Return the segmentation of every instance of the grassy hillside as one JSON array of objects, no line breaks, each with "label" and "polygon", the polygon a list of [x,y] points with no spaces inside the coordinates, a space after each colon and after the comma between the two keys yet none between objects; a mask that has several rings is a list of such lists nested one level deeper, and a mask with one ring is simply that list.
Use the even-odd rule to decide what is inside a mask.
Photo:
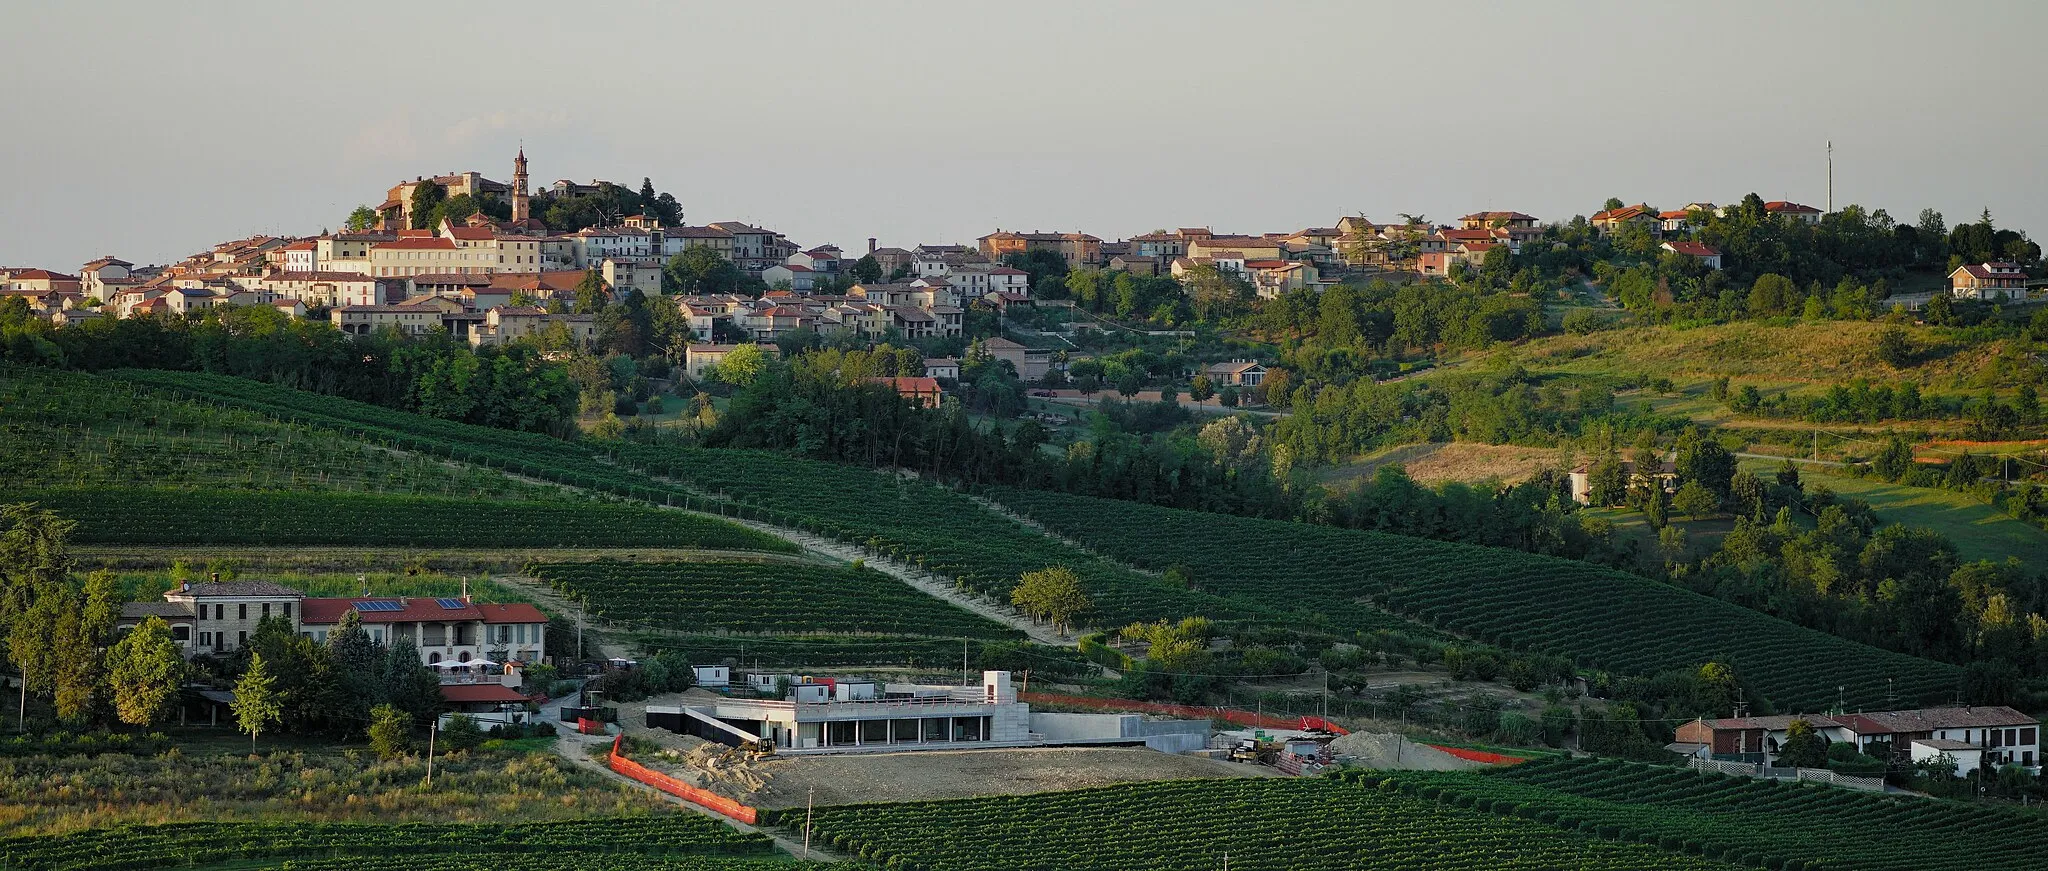
[{"label": "grassy hillside", "polygon": [[[1831,474],[1811,466],[1801,466],[1802,483],[1823,485],[1839,494],[1869,503],[1881,521],[1930,528],[1954,542],[1964,559],[2000,561],[2015,556],[2035,571],[2048,569],[2048,531],[2013,518],[1991,506],[1957,491],[1906,486],[1873,479]],[[1755,465],[1775,471],[1776,466],[1766,461],[1754,461]],[[1751,467],[1760,473],[1767,469]]]},{"label": "grassy hillside", "polygon": [[1910,339],[1923,351],[1918,364],[1902,369],[1885,364],[1876,354],[1877,336],[1885,325],[1877,322],[1830,321],[1777,324],[1746,322],[1683,328],[1655,326],[1622,328],[1580,336],[1566,335],[1537,339],[1504,353],[1533,371],[1584,374],[1643,374],[1685,381],[1728,375],[1740,382],[1767,385],[1830,384],[1861,377],[1892,382],[1916,382],[1924,389],[1952,390],[1981,389],[1983,377],[1997,368],[1991,364],[2005,350],[2002,341],[1967,345],[1954,339],[1950,329],[1909,326]]},{"label": "grassy hillside", "polygon": [[1782,708],[1815,710],[1835,701],[1839,687],[1851,706],[1883,704],[1890,677],[1904,700],[1949,698],[1960,675],[1956,667],[1868,647],[1689,591],[1590,564],[1514,551],[1335,528],[1200,513],[1039,491],[1001,491],[996,498],[1060,533],[1118,559],[1146,567],[1188,564],[1203,588],[1231,597],[1286,599],[1342,612],[1365,600],[1410,619],[1504,647],[1551,653],[1616,672],[1646,675],[1669,669],[1691,669],[1713,659],[1730,663],[1756,689]]}]

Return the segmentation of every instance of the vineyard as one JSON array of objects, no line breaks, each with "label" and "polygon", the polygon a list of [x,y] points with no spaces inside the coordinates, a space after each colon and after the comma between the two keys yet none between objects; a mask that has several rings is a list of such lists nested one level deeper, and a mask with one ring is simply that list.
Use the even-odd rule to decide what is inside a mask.
[{"label": "vineyard", "polygon": [[997,497],[1014,510],[1109,557],[1156,570],[1177,562],[1190,566],[1203,588],[1225,595],[1261,595],[1284,589],[1303,589],[1332,602],[1367,599],[1405,617],[1506,648],[1558,654],[1614,672],[1646,675],[1669,669],[1690,669],[1712,659],[1731,663],[1748,683],[1781,707],[1813,710],[1836,703],[1838,691],[1850,706],[1885,705],[1889,689],[1906,701],[1950,698],[1960,676],[1956,667],[1886,651],[1802,627],[1723,601],[1586,563],[1499,549],[1311,525],[1208,514],[1038,491],[1004,490]]},{"label": "vineyard", "polygon": [[[768,638],[725,635],[683,635],[642,633],[631,637],[635,648],[651,651],[675,651],[694,661],[733,659],[754,668],[773,667],[800,668],[826,667],[905,666],[958,673],[962,663],[963,641],[922,636],[787,636]],[[1087,661],[1071,648],[997,640],[966,643],[973,669],[1001,669],[1053,676],[1077,674],[1091,670]]]},{"label": "vineyard", "polygon": [[[832,847],[879,865],[945,871],[1010,871],[1014,869],[1145,869],[1149,871],[1209,871],[1225,864],[1238,871],[1313,871],[1345,869],[1487,869],[1712,869],[1732,867],[1700,858],[1563,831],[1529,820],[1440,805],[1428,799],[1360,788],[1324,778],[1171,781],[1039,794],[882,805],[837,806],[816,810],[813,829]],[[803,808],[780,812],[780,823],[802,825]]]},{"label": "vineyard", "polygon": [[[709,818],[692,814],[673,813],[654,816],[514,824],[188,823],[161,826],[87,830],[59,836],[0,839],[0,867],[30,871],[131,871],[254,860],[348,860],[350,868],[444,867],[439,859],[491,856],[544,858],[556,852],[578,854],[589,868],[638,868],[642,857],[773,856],[773,845],[765,835],[737,831]],[[613,854],[609,865],[598,854]]]},{"label": "vineyard", "polygon": [[1555,760],[1533,762],[1490,773],[1395,773],[1346,775],[1362,787],[1429,799],[1447,805],[1530,819],[1545,825],[1743,864],[1770,868],[1875,871],[1994,871],[2048,868],[2048,821],[2034,813],[1914,797],[1896,797],[1615,761]]},{"label": "vineyard", "polygon": [[558,488],[528,484],[488,470],[450,466],[432,458],[404,455],[315,427],[286,424],[260,414],[183,399],[117,380],[76,373],[32,369],[0,368],[0,479],[15,486],[43,488],[170,487],[271,490],[320,489],[506,499],[562,496]]},{"label": "vineyard", "polygon": [[117,378],[306,425],[337,430],[373,442],[602,493],[801,528],[954,577],[972,589],[1004,596],[1021,573],[1064,564],[1078,572],[1096,607],[1089,621],[1106,625],[1198,614],[1222,620],[1271,614],[1260,608],[1177,588],[1051,540],[951,490],[893,475],[757,452],[697,450],[627,445],[599,447],[540,435],[457,423],[232,377],[148,370],[123,370]]},{"label": "vineyard", "polygon": [[795,547],[779,539],[723,521],[646,507],[588,502],[504,501],[324,492],[281,493],[210,490],[160,490],[110,489],[37,491],[0,487],[0,502],[33,501],[79,523],[74,541],[96,544],[281,545],[341,545],[431,547],[564,547],[647,546],[793,552]]},{"label": "vineyard", "polygon": [[[240,863],[218,867],[220,871],[406,871],[803,871],[828,867],[820,863],[804,863],[781,859],[704,856],[592,853],[578,850],[527,855],[492,855],[481,859],[456,856],[359,856],[320,860],[290,860],[282,864],[252,866]],[[853,871],[853,867],[842,864],[829,867],[846,871]]]},{"label": "vineyard", "polygon": [[936,599],[883,574],[863,567],[775,562],[689,562],[633,563],[602,560],[594,562],[542,563],[531,566],[529,571],[566,595],[586,601],[594,614],[639,625],[676,630],[722,630],[753,633],[834,632],[958,638],[1022,638],[1021,633]]},{"label": "vineyard", "polygon": [[1175,587],[1049,538],[953,490],[893,474],[760,452],[626,445],[617,449],[618,461],[656,476],[682,481],[703,492],[797,518],[795,525],[815,533],[849,542],[959,580],[972,589],[1004,598],[1020,574],[1054,565],[1067,565],[1079,575],[1095,606],[1088,622],[1112,627],[1135,621],[1198,615],[1224,620],[1273,616],[1267,608]]}]

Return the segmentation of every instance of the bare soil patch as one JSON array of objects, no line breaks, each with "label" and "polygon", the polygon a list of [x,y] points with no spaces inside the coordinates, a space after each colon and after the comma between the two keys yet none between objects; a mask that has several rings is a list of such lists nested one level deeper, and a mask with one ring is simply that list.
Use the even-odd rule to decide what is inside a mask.
[{"label": "bare soil patch", "polygon": [[1473,483],[1497,478],[1505,483],[1517,483],[1559,463],[1560,453],[1555,448],[1460,443],[1418,444],[1396,447],[1356,462],[1330,468],[1323,475],[1324,482],[1336,484],[1369,479],[1383,465],[1401,465],[1416,482],[1432,486],[1451,481]]}]

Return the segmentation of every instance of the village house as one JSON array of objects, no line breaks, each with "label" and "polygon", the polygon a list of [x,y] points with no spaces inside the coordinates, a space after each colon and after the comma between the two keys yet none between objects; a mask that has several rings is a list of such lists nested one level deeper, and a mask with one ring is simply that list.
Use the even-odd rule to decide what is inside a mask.
[{"label": "village house", "polygon": [[730,257],[736,266],[750,277],[763,278],[763,271],[781,262],[798,251],[797,246],[780,233],[741,222],[713,222],[707,226],[731,233]]},{"label": "village house", "polygon": [[1204,370],[1216,388],[1230,387],[1245,388],[1256,388],[1262,384],[1266,371],[1262,365],[1254,361],[1244,360],[1234,360],[1212,364]]},{"label": "village house", "polygon": [[[1653,482],[1668,493],[1675,493],[1678,485],[1675,456],[1665,456],[1659,469],[1653,473],[1640,473],[1633,460],[1622,460],[1620,465],[1629,490],[1651,487]],[[1568,472],[1568,480],[1571,498],[1580,504],[1591,504],[1590,465],[1581,465]]]},{"label": "village house", "polygon": [[978,239],[980,253],[990,261],[1000,262],[1005,254],[1021,254],[1034,251],[1047,251],[1058,254],[1073,268],[1092,266],[1102,262],[1101,239],[1090,234],[1075,232],[1065,233],[998,231]]},{"label": "village house", "polygon": [[470,336],[471,346],[501,345],[528,338],[538,338],[551,329],[559,328],[563,330],[568,341],[576,347],[590,347],[596,340],[595,315],[552,313],[543,308],[528,306],[522,307],[502,306],[485,311],[483,322],[475,327]]},{"label": "village house", "polygon": [[1037,382],[1043,380],[1053,363],[1053,351],[1046,349],[1033,349],[1004,337],[991,337],[977,343],[977,347],[991,358],[1010,363],[1020,379],[1027,382]]},{"label": "village house", "polygon": [[[685,373],[693,380],[702,380],[707,371],[723,362],[726,357],[742,346],[733,344],[690,344],[685,351]],[[772,357],[779,356],[779,349],[774,345],[757,345],[762,353]]]},{"label": "village house", "polygon": [[1594,213],[1589,220],[1595,229],[1604,234],[1612,233],[1627,225],[1638,225],[1644,227],[1654,234],[1660,232],[1662,226],[1657,212],[1646,204],[1637,204],[1616,209],[1604,210]]},{"label": "village house", "polygon": [[958,380],[960,376],[960,363],[956,358],[933,358],[925,359],[922,364],[926,375],[933,378],[947,380]]},{"label": "village house", "polygon": [[1658,247],[1662,250],[1695,258],[1708,268],[1718,270],[1723,267],[1722,252],[1718,249],[1700,242],[1690,241],[1665,241]]},{"label": "village house", "polygon": [[925,408],[938,408],[943,400],[943,391],[935,377],[929,375],[918,377],[873,377],[868,379],[869,383],[881,384],[890,387],[900,396],[915,406]]},{"label": "village house", "polygon": [[392,329],[409,336],[424,336],[442,327],[442,311],[434,305],[398,304],[346,305],[332,308],[329,314],[330,322],[343,333],[358,336],[366,336],[385,329]]},{"label": "village house", "polygon": [[1987,262],[1960,266],[1948,275],[1950,294],[1956,298],[1989,301],[2021,300],[2027,297],[2025,272],[2018,264],[2009,262]]},{"label": "village house", "polygon": [[1486,211],[1465,215],[1460,218],[1460,227],[1465,230],[1499,228],[1535,228],[1539,219],[1523,213],[1512,211]]},{"label": "village house", "polygon": [[1775,764],[1788,736],[1791,722],[1803,720],[1829,743],[1847,742],[1866,755],[1889,756],[1892,762],[1921,762],[1945,755],[1957,763],[1957,775],[1966,775],[1980,765],[2014,765],[2037,770],[2041,762],[2039,720],[2006,706],[1968,706],[1941,708],[1829,714],[1702,718],[1679,726],[1675,748],[1724,760]]},{"label": "village house", "polygon": [[835,749],[900,750],[943,749],[975,744],[1022,745],[1033,741],[1030,706],[1018,700],[1009,672],[986,671],[979,686],[952,687],[831,680],[793,682],[788,696],[778,699],[725,698],[679,707],[648,707],[647,725],[683,732],[728,745],[765,744],[786,752],[822,751]]},{"label": "village house", "polygon": [[108,255],[84,264],[79,271],[80,291],[87,298],[104,301],[109,298],[109,282],[119,282],[129,278],[133,264]]},{"label": "village house", "polygon": [[1824,215],[1820,209],[1799,203],[1784,201],[1771,201],[1764,204],[1765,212],[1772,216],[1792,220],[1811,225],[1818,225]]}]

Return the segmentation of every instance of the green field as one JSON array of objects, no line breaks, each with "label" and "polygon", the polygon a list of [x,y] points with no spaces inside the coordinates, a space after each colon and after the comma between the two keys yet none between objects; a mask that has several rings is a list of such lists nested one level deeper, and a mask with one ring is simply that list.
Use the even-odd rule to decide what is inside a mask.
[{"label": "green field", "polygon": [[[1867,502],[1882,522],[1930,528],[1953,542],[1964,559],[2001,561],[2015,556],[2034,571],[2048,569],[2048,531],[2018,520],[1961,492],[1906,486],[1878,480],[1831,474],[1810,465],[1800,466],[1801,482],[1808,485],[1820,484],[1841,495]],[[1766,461],[1745,461],[1744,467],[1759,473],[1775,471],[1776,465]]]},{"label": "green field", "polygon": [[1950,698],[1960,675],[1956,667],[1868,647],[1689,591],[1587,563],[1500,549],[1319,526],[1200,513],[1041,491],[1000,490],[994,496],[1014,509],[1102,553],[1145,568],[1188,564],[1203,587],[1227,596],[1308,599],[1337,619],[1376,605],[1401,616],[1505,648],[1550,653],[1623,674],[1649,675],[1717,660],[1732,663],[1749,684],[1781,707],[1812,710],[1835,700],[1839,691],[1853,704],[1881,704],[1892,687],[1905,699]]},{"label": "green field", "polygon": [[1910,796],[1885,795],[1796,783],[1788,784],[1661,766],[1612,761],[1557,759],[1536,761],[1490,772],[1394,772],[1354,777],[1360,787],[1431,799],[1446,807],[1479,809],[1498,815],[1526,818],[1549,826],[1752,866],[1870,871],[2026,871],[2048,867],[2048,819],[2026,811]]},{"label": "green field", "polygon": [[1021,638],[1024,634],[934,598],[880,572],[862,567],[779,562],[693,562],[633,563],[604,560],[592,562],[538,563],[529,570],[558,591],[587,602],[595,614],[634,625],[682,631],[725,630],[746,633],[868,633],[955,638]]},{"label": "green field", "polygon": [[[1443,871],[1517,871],[1523,869],[1716,869],[1733,867],[1697,857],[1565,831],[1529,820],[1440,805],[1426,799],[1366,789],[1325,778],[1168,781],[1043,794],[816,809],[813,828],[833,847],[883,865],[937,871],[1012,871],[1016,869],[1202,871],[1228,866],[1239,871],[1320,871],[1439,868]],[[782,823],[802,825],[803,808],[779,814]]]}]

